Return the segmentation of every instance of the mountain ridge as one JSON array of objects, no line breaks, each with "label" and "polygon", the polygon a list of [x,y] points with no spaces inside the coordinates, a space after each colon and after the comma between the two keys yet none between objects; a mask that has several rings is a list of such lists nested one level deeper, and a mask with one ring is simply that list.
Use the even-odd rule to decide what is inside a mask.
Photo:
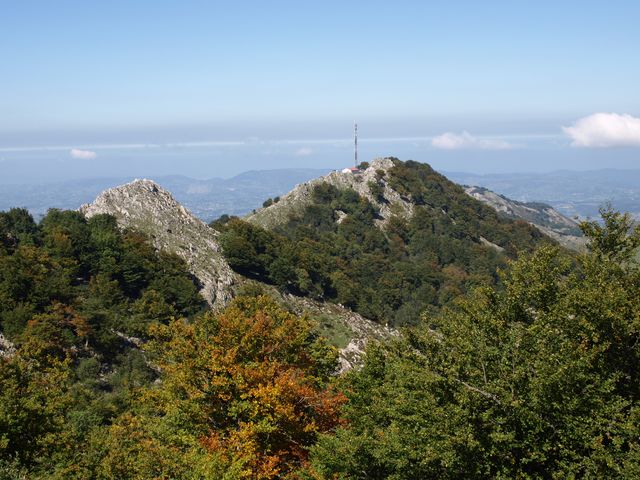
[{"label": "mountain ridge", "polygon": [[[189,269],[201,284],[201,294],[212,308],[220,310],[250,282],[232,270],[223,255],[219,241],[220,233],[203,222],[176,201],[171,194],[152,180],[137,179],[132,182],[103,191],[92,203],[81,206],[79,211],[89,218],[96,215],[107,214],[115,217],[120,227],[135,230],[147,235],[156,249],[175,254],[186,262]],[[263,284],[260,288],[298,314],[306,314],[326,320],[319,327],[330,336],[337,330],[348,336],[344,345],[338,344],[340,371],[348,370],[358,364],[367,343],[371,338],[384,339],[396,333],[340,305],[328,304],[283,293]]]},{"label": "mountain ridge", "polygon": [[540,202],[521,202],[510,199],[503,195],[498,194],[484,187],[472,186],[463,186],[468,195],[492,207],[500,214],[508,218],[522,219],[528,222],[546,235],[552,238],[565,247],[575,250],[579,250],[585,247],[586,242],[577,222],[561,214],[551,206]]},{"label": "mountain ridge", "polygon": [[[396,191],[392,189],[384,179],[389,170],[395,166],[391,158],[379,158],[372,161],[368,167],[355,173],[335,170],[323,176],[298,185],[286,195],[280,197],[279,201],[246,216],[246,220],[266,228],[272,227],[284,221],[287,215],[308,205],[313,189],[323,183],[329,183],[340,189],[350,188],[369,201],[376,204],[380,209],[379,225],[384,225],[393,214],[399,214],[408,218],[413,212],[412,203],[404,201]],[[378,195],[374,195],[371,188],[371,183],[377,184],[381,189]],[[391,204],[395,204],[398,208],[396,212],[391,212]],[[379,196],[383,196],[386,201],[380,201]]]},{"label": "mountain ridge", "polygon": [[89,218],[99,214],[108,214],[114,216],[122,227],[138,230],[148,236],[155,247],[175,254],[185,260],[191,271],[200,281],[202,285],[201,294],[212,307],[222,307],[232,298],[231,287],[237,281],[236,276],[223,258],[218,241],[218,233],[196,217],[174,199],[172,195],[154,182],[147,179],[138,179],[127,184],[103,191],[92,203],[81,206],[79,211]]},{"label": "mountain ridge", "polygon": [[[79,210],[88,217],[100,214],[114,215],[121,227],[137,230],[147,235],[155,248],[175,254],[185,260],[191,272],[201,283],[201,293],[213,309],[223,307],[248,281],[243,275],[232,269],[221,244],[221,233],[200,220],[174,198],[172,194],[152,180],[138,178],[132,182],[103,191],[92,203],[83,205]],[[333,171],[326,175],[299,184],[277,201],[250,214],[245,220],[262,227],[273,229],[299,215],[314,202],[315,188],[328,183],[341,191],[353,191],[365,202],[375,205],[376,211],[373,222],[382,233],[393,219],[401,218],[408,223],[416,211],[427,208],[444,221],[455,226],[456,220],[446,205],[430,204],[431,198],[416,198],[396,176],[401,174],[396,168],[407,165],[392,157],[374,160],[357,173]],[[368,338],[385,338],[393,334],[393,330],[374,322],[350,308],[345,308],[336,301],[318,300],[284,292],[267,285],[263,285],[270,293],[297,312],[309,312],[320,317],[331,317],[326,327],[330,332],[347,331],[348,340],[340,345],[342,369],[352,368],[357,363],[364,350]],[[500,255],[505,254],[506,244],[499,245],[500,239],[484,234],[474,238],[479,248],[488,248]],[[344,222],[351,215],[345,211],[335,211],[337,224]],[[460,191],[461,199],[469,198],[468,203],[477,201],[460,187],[450,184]],[[449,181],[434,171],[435,183]]]},{"label": "mountain ridge", "polygon": [[[312,189],[323,183],[329,183],[339,188],[351,188],[379,208],[381,219],[377,222],[382,228],[393,214],[407,218],[414,213],[414,204],[391,187],[386,177],[389,172],[395,165],[392,158],[379,158],[374,160],[365,168],[355,173],[348,171],[333,171],[326,175],[296,186],[292,191],[281,197],[279,201],[255,211],[245,217],[247,221],[265,228],[272,228],[286,220],[287,216],[295,213],[308,204]],[[549,205],[545,204],[512,200],[483,187],[462,185],[467,195],[489,206],[507,218],[525,220],[562,245],[574,249],[581,249],[584,245],[582,235],[576,222],[560,213]],[[482,243],[492,243],[485,239],[481,239]]]}]

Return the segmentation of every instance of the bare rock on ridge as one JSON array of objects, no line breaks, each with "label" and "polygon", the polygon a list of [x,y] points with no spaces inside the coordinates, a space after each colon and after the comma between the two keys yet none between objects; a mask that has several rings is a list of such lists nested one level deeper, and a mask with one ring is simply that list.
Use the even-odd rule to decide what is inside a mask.
[{"label": "bare rock on ridge", "polygon": [[[351,189],[357,192],[361,197],[365,198],[379,209],[380,218],[375,222],[381,227],[395,214],[409,219],[413,212],[415,205],[405,199],[388,184],[386,178],[387,172],[395,166],[394,161],[390,158],[380,158],[372,161],[369,167],[354,174],[349,171],[334,171],[324,176],[298,185],[289,193],[281,197],[279,201],[256,211],[245,218],[246,221],[269,229],[286,222],[291,214],[301,213],[312,201],[312,194],[315,187],[324,183],[328,183],[340,189]],[[374,184],[378,185],[379,195],[375,194],[371,189]],[[380,201],[380,197],[384,197],[384,201]]]},{"label": "bare rock on ridge", "polygon": [[12,356],[15,352],[15,346],[0,333],[0,358],[4,357],[7,358]]},{"label": "bare rock on ridge", "polygon": [[155,248],[175,254],[184,259],[190,270],[202,285],[201,293],[210,306],[217,308],[223,306],[232,298],[232,287],[237,280],[236,275],[231,269],[224,258],[218,240],[218,233],[192,214],[175,200],[171,194],[151,180],[139,180],[102,192],[93,203],[80,206],[80,211],[88,217],[100,214],[109,214],[114,216],[121,227],[134,229],[148,235]]},{"label": "bare rock on ridge", "polygon": [[509,218],[525,220],[546,235],[552,238],[565,247],[576,250],[582,250],[586,245],[586,238],[582,235],[578,223],[560,213],[549,205],[537,202],[523,202],[515,201],[482,187],[472,186],[465,186],[465,191],[469,196],[486,204],[494,209],[500,214]]}]

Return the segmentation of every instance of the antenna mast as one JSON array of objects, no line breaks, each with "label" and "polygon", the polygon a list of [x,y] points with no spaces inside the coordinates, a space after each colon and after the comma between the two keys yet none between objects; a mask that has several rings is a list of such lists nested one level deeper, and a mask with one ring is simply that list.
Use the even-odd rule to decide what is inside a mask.
[{"label": "antenna mast", "polygon": [[355,163],[354,165],[357,169],[358,163],[358,129],[357,124],[354,120],[354,161]]}]

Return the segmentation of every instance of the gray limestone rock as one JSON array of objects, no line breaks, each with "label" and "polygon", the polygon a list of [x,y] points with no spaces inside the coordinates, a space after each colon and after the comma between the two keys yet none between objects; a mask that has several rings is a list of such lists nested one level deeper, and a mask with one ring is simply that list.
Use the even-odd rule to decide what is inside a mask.
[{"label": "gray limestone rock", "polygon": [[182,258],[202,285],[201,294],[212,307],[223,307],[232,297],[232,287],[237,280],[237,276],[231,269],[222,255],[218,239],[219,233],[197,218],[175,200],[171,194],[151,180],[143,179],[104,191],[90,204],[83,205],[79,210],[88,217],[100,214],[109,214],[114,216],[121,227],[134,229],[147,235],[157,249],[173,253]]}]

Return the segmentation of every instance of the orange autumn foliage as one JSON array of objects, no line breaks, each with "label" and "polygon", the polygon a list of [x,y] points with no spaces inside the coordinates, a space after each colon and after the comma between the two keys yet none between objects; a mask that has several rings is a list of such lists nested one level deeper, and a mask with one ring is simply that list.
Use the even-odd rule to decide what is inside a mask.
[{"label": "orange autumn foliage", "polygon": [[149,393],[147,401],[157,407],[169,418],[180,418],[186,429],[196,435],[202,448],[229,463],[242,465],[242,477],[260,479],[281,478],[301,466],[307,458],[307,448],[313,444],[318,434],[330,431],[339,423],[339,410],[345,399],[344,395],[328,388],[331,370],[328,366],[335,365],[335,350],[316,338],[311,332],[309,322],[284,310],[267,296],[237,298],[220,316],[209,312],[190,325],[180,321],[154,327],[155,340],[148,348],[162,374],[162,387]]}]

